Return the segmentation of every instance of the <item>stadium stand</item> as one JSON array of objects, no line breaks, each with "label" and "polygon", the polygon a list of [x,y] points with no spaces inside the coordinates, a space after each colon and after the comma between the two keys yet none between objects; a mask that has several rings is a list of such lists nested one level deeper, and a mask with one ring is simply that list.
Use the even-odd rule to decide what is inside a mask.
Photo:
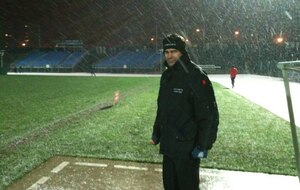
[{"label": "stadium stand", "polygon": [[38,67],[42,68],[47,66],[50,67],[55,67],[63,60],[67,57],[69,53],[64,51],[51,51],[42,55],[42,56],[35,60],[34,61],[31,65],[33,67]]},{"label": "stadium stand", "polygon": [[104,68],[123,68],[127,69],[134,68],[138,68],[143,69],[148,68],[148,69],[157,67],[159,64],[161,60],[161,54],[160,52],[156,52],[153,50],[135,51],[123,50],[114,55],[110,55],[104,58],[99,60],[95,65],[96,70],[97,69]]},{"label": "stadium stand", "polygon": [[22,59],[21,59],[18,61],[17,61],[15,65],[18,67],[27,67],[31,65],[34,61],[40,57],[41,57],[45,54],[42,52],[38,51],[34,51],[28,55]]},{"label": "stadium stand", "polygon": [[78,51],[73,52],[67,51],[61,51],[52,50],[48,51],[34,51],[27,55],[27,56],[20,60],[15,63],[16,67],[29,68],[59,68],[57,67],[64,68],[71,68],[73,67],[80,62],[83,58],[86,52]]},{"label": "stadium stand", "polygon": [[[162,51],[157,51],[151,48],[145,49],[119,49],[116,51],[100,54],[95,51],[88,51],[81,49],[73,49],[60,48],[56,49],[33,50],[25,55],[24,57],[14,62],[12,69],[21,68],[25,72],[90,72],[92,67],[95,72],[124,73],[159,73],[165,68],[162,64]],[[208,73],[217,73],[222,72],[221,66],[212,64],[208,64],[208,62],[200,62],[200,66]]]},{"label": "stadium stand", "polygon": [[84,57],[87,53],[88,52],[77,51],[75,52],[74,52],[70,54],[61,62],[60,66],[64,68],[73,67],[73,66],[78,64]]}]

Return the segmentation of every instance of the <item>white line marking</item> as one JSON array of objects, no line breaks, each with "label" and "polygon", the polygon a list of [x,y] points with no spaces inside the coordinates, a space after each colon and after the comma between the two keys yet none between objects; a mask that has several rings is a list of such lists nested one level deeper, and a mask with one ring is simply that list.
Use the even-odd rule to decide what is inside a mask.
[{"label": "white line marking", "polygon": [[147,171],[148,169],[149,168],[141,167],[130,166],[118,165],[114,165],[115,168],[121,169],[125,169],[136,170]]},{"label": "white line marking", "polygon": [[50,179],[50,177],[43,177],[41,178],[35,183],[30,187],[26,189],[29,190],[37,189],[38,185],[44,184],[44,183]]},{"label": "white line marking", "polygon": [[56,173],[60,172],[63,168],[69,164],[69,162],[63,162],[55,168],[50,172],[55,173]]},{"label": "white line marking", "polygon": [[76,165],[85,166],[100,167],[108,167],[108,165],[106,164],[92,163],[78,162],[73,163]]},{"label": "white line marking", "polygon": [[162,172],[162,169],[160,168],[155,168],[154,171],[158,172]]}]

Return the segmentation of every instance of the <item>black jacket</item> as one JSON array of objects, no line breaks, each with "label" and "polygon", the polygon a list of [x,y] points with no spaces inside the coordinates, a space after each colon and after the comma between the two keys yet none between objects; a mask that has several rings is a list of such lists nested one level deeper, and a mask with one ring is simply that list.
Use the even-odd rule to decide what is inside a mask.
[{"label": "black jacket", "polygon": [[176,62],[174,66],[169,68],[163,72],[160,83],[159,93],[157,102],[158,106],[157,113],[153,129],[153,138],[156,139],[156,143],[160,142],[160,153],[166,155],[179,157],[188,156],[197,145],[200,150],[210,150],[217,137],[217,129],[219,120],[218,115],[218,110],[212,85],[209,79],[202,69],[189,60],[188,56],[183,56],[180,60]]}]

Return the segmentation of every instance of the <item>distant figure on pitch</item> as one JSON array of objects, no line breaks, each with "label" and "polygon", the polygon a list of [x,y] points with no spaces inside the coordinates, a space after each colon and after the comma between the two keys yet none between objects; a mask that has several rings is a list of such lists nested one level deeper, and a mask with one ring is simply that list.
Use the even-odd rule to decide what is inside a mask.
[{"label": "distant figure on pitch", "polygon": [[93,65],[91,65],[91,76],[96,76],[95,69]]},{"label": "distant figure on pitch", "polygon": [[232,66],[229,72],[230,73],[231,83],[232,85],[232,89],[234,87],[236,75],[238,74],[238,69],[234,66]]}]

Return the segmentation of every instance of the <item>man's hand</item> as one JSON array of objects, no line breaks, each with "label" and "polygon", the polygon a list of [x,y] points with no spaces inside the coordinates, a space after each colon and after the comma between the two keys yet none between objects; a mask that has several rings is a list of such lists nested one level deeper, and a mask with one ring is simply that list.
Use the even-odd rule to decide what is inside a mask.
[{"label": "man's hand", "polygon": [[149,143],[153,145],[155,145],[155,142],[151,139]]},{"label": "man's hand", "polygon": [[150,141],[150,144],[155,145],[157,145],[159,142],[159,140],[156,135],[153,135]]},{"label": "man's hand", "polygon": [[197,147],[195,147],[192,152],[192,154],[193,158],[198,159],[203,158],[207,158],[208,154],[208,151],[206,150],[201,150]]}]

